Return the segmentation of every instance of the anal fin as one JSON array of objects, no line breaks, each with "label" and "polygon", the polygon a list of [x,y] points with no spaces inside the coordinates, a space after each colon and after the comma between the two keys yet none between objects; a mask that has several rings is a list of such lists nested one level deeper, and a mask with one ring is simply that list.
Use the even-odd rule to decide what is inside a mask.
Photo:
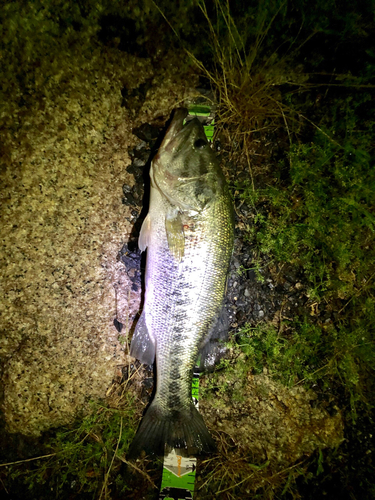
[{"label": "anal fin", "polygon": [[212,371],[217,363],[227,354],[228,350],[225,344],[228,337],[229,321],[228,314],[224,304],[217,315],[201,345],[200,350],[200,369],[207,372]]},{"label": "anal fin", "polygon": [[140,362],[151,366],[154,362],[155,356],[155,343],[147,328],[145,320],[145,312],[143,311],[137,323],[133,336],[131,343],[130,350],[130,356],[137,358]]}]

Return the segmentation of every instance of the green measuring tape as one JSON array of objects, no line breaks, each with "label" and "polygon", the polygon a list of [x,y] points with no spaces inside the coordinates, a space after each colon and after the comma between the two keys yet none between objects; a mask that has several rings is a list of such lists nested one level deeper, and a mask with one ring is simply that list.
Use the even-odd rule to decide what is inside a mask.
[{"label": "green measuring tape", "polygon": [[213,140],[215,122],[214,121],[214,111],[211,106],[205,105],[196,105],[189,107],[188,114],[184,122],[185,123],[196,117],[200,120],[203,125],[206,136],[209,142]]},{"label": "green measuring tape", "polygon": [[[159,497],[159,500],[178,500],[193,499],[196,470],[196,458],[186,458],[178,455],[178,450],[173,450],[164,457],[162,481]],[[192,384],[192,397],[194,403],[198,410],[199,392],[199,369],[197,366],[194,370]]]},{"label": "green measuring tape", "polygon": [[[162,480],[159,497],[159,500],[188,500],[193,499],[196,473],[196,467],[197,459],[194,457],[190,458],[186,458],[179,455],[177,450],[174,449],[164,456]],[[185,121],[186,122],[196,117],[202,122],[207,139],[211,142],[214,134],[214,114],[211,107],[206,105],[197,104],[189,107],[189,113]],[[192,388],[192,397],[194,403],[198,410],[199,396],[199,368],[197,367],[193,371]]]}]

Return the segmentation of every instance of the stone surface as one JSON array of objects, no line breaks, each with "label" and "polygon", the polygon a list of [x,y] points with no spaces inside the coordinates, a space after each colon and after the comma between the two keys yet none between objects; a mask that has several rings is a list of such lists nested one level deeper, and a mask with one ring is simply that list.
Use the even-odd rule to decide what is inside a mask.
[{"label": "stone surface", "polygon": [[[169,74],[164,67],[164,84],[148,58],[141,59],[113,48],[96,45],[83,34],[74,34],[75,40],[68,34],[61,41],[61,49],[52,47],[53,62],[42,58],[40,66],[35,65],[35,80],[29,93],[15,86],[2,110],[1,236],[0,269],[1,277],[0,302],[1,324],[0,353],[2,364],[2,406],[8,431],[34,435],[71,421],[91,398],[104,398],[118,365],[126,365],[126,355],[113,322],[116,317],[126,328],[120,333],[125,341],[140,303],[140,289],[132,290],[132,283],[123,264],[116,260],[118,252],[128,240],[134,224],[130,206],[122,204],[122,185],[134,185],[134,177],[125,170],[130,164],[128,151],[141,142],[131,131],[157,115],[167,119],[177,100],[191,83],[188,79],[182,85],[178,65],[174,64]],[[137,114],[129,107],[122,106],[121,90],[125,87],[132,89],[146,81],[150,81],[149,90]]]},{"label": "stone surface", "polygon": [[[210,423],[213,430],[222,431],[235,445],[236,453],[240,450],[240,456],[250,456],[252,462],[263,462],[269,460],[275,465],[284,466],[293,463],[305,455],[309,455],[317,449],[323,449],[329,447],[337,447],[343,440],[343,423],[340,411],[336,408],[332,415],[320,405],[315,404],[317,396],[313,390],[307,390],[300,385],[292,387],[286,387],[274,380],[265,373],[258,375],[253,375],[249,372],[246,381],[239,381],[234,384],[243,384],[240,390],[242,397],[240,402],[233,398],[232,391],[221,392],[219,397],[208,400],[201,398],[200,407],[205,417]],[[218,380],[218,385],[226,385],[225,374]]]}]

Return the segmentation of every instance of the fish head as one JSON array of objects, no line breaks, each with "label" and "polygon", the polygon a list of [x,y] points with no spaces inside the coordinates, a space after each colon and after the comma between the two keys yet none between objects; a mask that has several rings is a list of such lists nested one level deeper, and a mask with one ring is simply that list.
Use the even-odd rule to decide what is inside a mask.
[{"label": "fish head", "polygon": [[150,174],[152,183],[169,201],[173,205],[183,210],[195,210],[199,212],[213,199],[217,191],[223,184],[224,180],[215,155],[209,144],[205,134],[203,126],[196,117],[184,125],[183,121],[187,114],[187,109],[181,108],[175,111],[173,118],[160,147],[152,163]]}]

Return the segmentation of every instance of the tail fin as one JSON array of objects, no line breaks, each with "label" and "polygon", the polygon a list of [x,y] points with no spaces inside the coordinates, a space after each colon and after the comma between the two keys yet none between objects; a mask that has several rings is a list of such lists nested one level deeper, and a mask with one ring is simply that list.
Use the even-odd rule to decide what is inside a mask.
[{"label": "tail fin", "polygon": [[216,449],[216,445],[205,424],[202,417],[197,410],[192,402],[189,407],[183,409],[166,412],[159,404],[155,399],[147,411],[139,427],[135,437],[129,449],[128,457],[134,459],[140,456],[143,451],[147,455],[163,456],[165,451],[165,443],[172,448],[178,449],[182,456],[195,456],[208,453],[213,453]]}]

